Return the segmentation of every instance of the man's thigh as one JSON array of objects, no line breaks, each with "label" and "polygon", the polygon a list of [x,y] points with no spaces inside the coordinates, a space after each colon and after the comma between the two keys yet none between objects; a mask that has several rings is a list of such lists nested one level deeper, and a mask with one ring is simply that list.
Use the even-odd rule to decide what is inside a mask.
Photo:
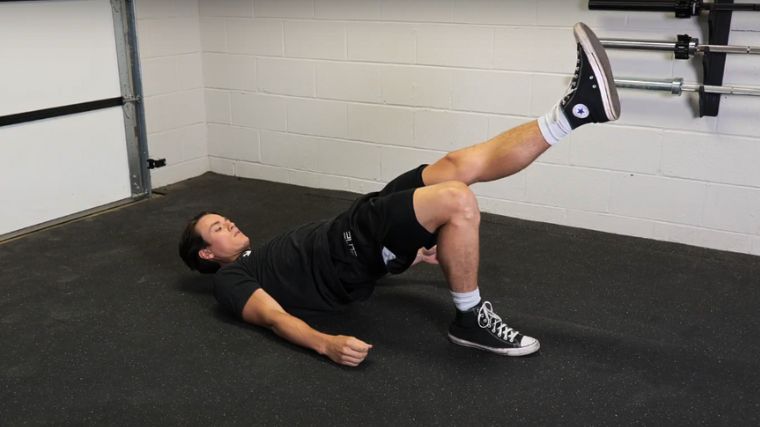
[{"label": "man's thigh", "polygon": [[422,171],[429,165],[423,164],[416,168],[403,173],[392,180],[378,193],[378,196],[385,196],[393,193],[426,186],[425,185],[422,178]]}]

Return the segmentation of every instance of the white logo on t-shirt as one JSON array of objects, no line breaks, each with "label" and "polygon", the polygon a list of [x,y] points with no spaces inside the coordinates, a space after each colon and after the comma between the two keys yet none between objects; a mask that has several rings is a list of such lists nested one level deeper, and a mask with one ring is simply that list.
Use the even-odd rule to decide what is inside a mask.
[{"label": "white logo on t-shirt", "polygon": [[246,257],[250,255],[251,251],[252,250],[249,250],[245,251],[242,255],[242,257]]}]

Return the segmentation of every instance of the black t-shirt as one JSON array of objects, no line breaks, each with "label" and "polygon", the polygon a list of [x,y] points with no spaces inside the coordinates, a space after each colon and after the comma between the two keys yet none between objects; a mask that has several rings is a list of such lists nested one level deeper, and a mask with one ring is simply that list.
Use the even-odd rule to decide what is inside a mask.
[{"label": "black t-shirt", "polygon": [[[307,224],[277,236],[260,248],[242,254],[236,261],[221,268],[214,276],[214,295],[222,306],[240,318],[243,308],[255,290],[262,288],[287,311],[294,314],[306,314],[323,311],[334,311],[343,309],[346,304],[357,298],[349,294],[342,282],[330,251],[331,239],[327,238],[331,227],[342,215],[332,220]],[[342,252],[340,247],[336,247],[332,252]]]}]

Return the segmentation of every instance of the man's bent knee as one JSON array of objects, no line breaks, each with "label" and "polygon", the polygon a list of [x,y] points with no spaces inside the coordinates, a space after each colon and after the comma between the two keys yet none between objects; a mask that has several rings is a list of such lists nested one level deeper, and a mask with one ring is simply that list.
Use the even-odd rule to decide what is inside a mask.
[{"label": "man's bent knee", "polygon": [[476,196],[466,184],[458,181],[450,181],[442,184],[440,192],[441,201],[449,217],[450,221],[479,221],[480,215]]}]

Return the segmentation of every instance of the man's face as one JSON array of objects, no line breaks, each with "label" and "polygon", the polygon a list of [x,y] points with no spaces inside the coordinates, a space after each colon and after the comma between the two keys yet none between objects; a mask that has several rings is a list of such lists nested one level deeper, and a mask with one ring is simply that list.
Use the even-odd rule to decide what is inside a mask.
[{"label": "man's face", "polygon": [[228,263],[233,261],[244,251],[250,249],[250,239],[241,231],[236,226],[233,222],[222,216],[215,214],[207,214],[200,218],[197,223],[195,229],[209,245],[199,252],[199,256],[204,259],[224,263]]}]

